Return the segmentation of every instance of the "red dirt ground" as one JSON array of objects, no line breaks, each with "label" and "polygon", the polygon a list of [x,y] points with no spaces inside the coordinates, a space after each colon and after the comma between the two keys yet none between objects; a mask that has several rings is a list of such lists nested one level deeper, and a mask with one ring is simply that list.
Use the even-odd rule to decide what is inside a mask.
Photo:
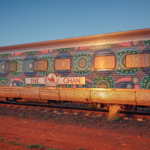
[{"label": "red dirt ground", "polygon": [[[29,149],[26,145],[33,144],[39,144],[45,146],[44,150],[51,148],[56,148],[59,150],[77,150],[82,147],[85,150],[150,150],[150,137],[144,134],[140,135],[137,133],[136,128],[132,128],[132,133],[123,131],[122,133],[119,131],[111,129],[95,128],[88,125],[83,126],[76,124],[62,123],[58,121],[52,121],[36,120],[25,118],[16,118],[12,116],[4,116],[0,115],[0,139],[3,138],[5,139],[0,141],[0,150],[25,150]],[[8,141],[13,141],[16,143],[22,143],[23,146],[19,145],[15,145],[12,143],[8,143]],[[144,132],[150,132],[149,130]],[[40,148],[35,148],[38,149]]]}]

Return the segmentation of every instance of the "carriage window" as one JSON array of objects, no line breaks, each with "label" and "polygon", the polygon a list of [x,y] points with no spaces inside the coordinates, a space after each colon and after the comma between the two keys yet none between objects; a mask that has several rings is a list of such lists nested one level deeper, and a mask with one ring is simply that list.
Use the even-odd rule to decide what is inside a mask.
[{"label": "carriage window", "polygon": [[145,68],[150,67],[150,54],[128,54],[130,55],[126,55],[126,68]]},{"label": "carriage window", "polygon": [[19,68],[20,61],[23,61],[19,59],[18,58],[16,62],[16,60],[14,61],[7,62],[8,64],[9,66],[10,64],[10,72],[17,72]]},{"label": "carriage window", "polygon": [[33,65],[34,67],[34,71],[47,71],[48,69],[48,60],[38,60],[34,61]]},{"label": "carriage window", "polygon": [[96,56],[95,59],[95,69],[115,69],[115,56],[111,56],[113,55],[109,56]]},{"label": "carriage window", "polygon": [[70,70],[71,68],[71,60],[68,58],[62,58],[60,59],[55,59],[55,70]]},{"label": "carriage window", "polygon": [[18,65],[16,61],[11,61],[13,62],[10,62],[11,67],[9,68],[11,68],[10,71],[13,72],[17,72],[18,68]]}]

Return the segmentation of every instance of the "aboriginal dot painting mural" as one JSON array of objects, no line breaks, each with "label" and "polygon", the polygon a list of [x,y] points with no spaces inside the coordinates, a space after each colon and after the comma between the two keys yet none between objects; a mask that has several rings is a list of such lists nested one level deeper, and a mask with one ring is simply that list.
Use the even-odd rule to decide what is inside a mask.
[{"label": "aboriginal dot painting mural", "polygon": [[[138,50],[134,49],[132,49],[126,48],[128,49],[123,49],[119,50],[116,54],[117,62],[116,71],[118,74],[125,75],[130,75],[135,73],[139,71],[140,69],[136,67],[130,68],[130,69],[126,67],[126,56],[130,56],[127,54],[135,54],[139,53]],[[133,59],[130,61],[128,57],[127,64],[130,64],[131,63],[132,67],[135,63],[135,59]]]},{"label": "aboriginal dot painting mural", "polygon": [[9,86],[9,80],[6,76],[5,78],[0,78],[0,86],[5,87],[5,86]]},{"label": "aboriginal dot painting mural", "polygon": [[23,66],[22,68],[23,64],[23,59],[20,57],[16,57],[12,59],[10,65],[11,63],[10,69],[11,67],[11,72],[10,73],[14,76],[19,76],[23,74]]},{"label": "aboriginal dot painting mural", "polygon": [[7,77],[9,73],[10,66],[9,59],[6,57],[2,58],[1,57],[0,64],[0,76],[3,77]]},{"label": "aboriginal dot painting mural", "polygon": [[146,75],[145,75],[142,82],[141,87],[143,89],[150,89],[150,76]]},{"label": "aboriginal dot painting mural", "polygon": [[33,67],[37,67],[35,66],[34,65],[34,61],[37,61],[39,59],[34,55],[28,55],[25,59],[23,67],[24,69],[24,74],[27,76],[31,77],[36,75],[37,71],[33,69],[35,68]]},{"label": "aboriginal dot painting mural", "polygon": [[91,69],[92,63],[93,58],[92,60],[92,54],[91,54],[87,52],[82,52],[78,53],[73,56],[73,70],[76,74],[84,76],[82,75],[86,75],[88,74],[93,70]]},{"label": "aboriginal dot painting mural", "polygon": [[93,82],[95,88],[114,88],[114,84],[113,79],[111,76],[102,77],[98,76],[96,76],[94,80],[94,84]]},{"label": "aboriginal dot painting mural", "polygon": [[26,84],[25,78],[44,78],[52,73],[60,77],[85,77],[85,85],[79,84],[71,84],[57,85],[57,87],[68,88],[110,88],[133,89],[150,89],[150,40],[145,41],[134,41],[123,43],[119,43],[99,45],[83,46],[78,46],[66,48],[53,49],[48,47],[45,49],[38,49],[38,47],[31,51],[30,48],[27,52],[22,51],[5,54],[1,52],[0,57],[0,86],[25,87],[47,87],[48,85],[44,84],[44,80],[42,84]]},{"label": "aboriginal dot painting mural", "polygon": [[64,76],[68,75],[71,71],[71,55],[67,53],[62,52],[62,53],[56,56],[55,58],[55,62],[54,66],[56,66],[54,68],[56,73],[59,74],[63,75]]}]

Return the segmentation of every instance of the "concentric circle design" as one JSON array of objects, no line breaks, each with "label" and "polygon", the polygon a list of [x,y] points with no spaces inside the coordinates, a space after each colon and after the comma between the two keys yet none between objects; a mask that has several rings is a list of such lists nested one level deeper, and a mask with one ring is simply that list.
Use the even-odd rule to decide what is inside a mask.
[{"label": "concentric circle design", "polygon": [[126,68],[126,61],[128,61],[128,65],[129,63],[131,64],[135,64],[136,61],[135,58],[134,58],[131,56],[127,55],[129,56],[128,59],[129,60],[126,60],[126,55],[129,54],[135,54],[139,53],[139,51],[135,49],[121,49],[123,50],[119,50],[116,55],[117,62],[116,67],[116,72],[122,75],[131,75],[136,73],[141,69],[137,68],[134,68],[130,69]]},{"label": "concentric circle design", "polygon": [[94,80],[94,81],[93,85],[94,83],[93,87],[98,88],[114,88],[114,82],[112,76],[102,77],[104,76],[99,77],[101,76],[96,76]]},{"label": "concentric circle design", "polygon": [[2,58],[0,61],[0,77],[5,77],[9,74],[10,64],[8,59],[6,58]]},{"label": "concentric circle design", "polygon": [[33,69],[33,62],[29,62],[29,69]]},{"label": "concentric circle design", "polygon": [[4,80],[0,82],[0,86],[4,87],[7,86],[7,82]]},{"label": "concentric circle design", "polygon": [[77,59],[76,64],[78,69],[82,71],[87,69],[89,64],[89,61],[87,57],[85,56],[81,56]]},{"label": "concentric circle design", "polygon": [[131,44],[134,48],[135,47],[139,46],[140,42],[141,41],[135,41],[131,42]]},{"label": "concentric circle design", "polygon": [[134,84],[131,82],[127,82],[125,86],[126,89],[134,89]]},{"label": "concentric circle design", "polygon": [[1,86],[5,87],[3,86],[9,86],[9,82],[8,78],[4,77],[6,78],[0,78],[0,86]]},{"label": "concentric circle design", "polygon": [[77,53],[77,54],[73,56],[73,71],[78,74],[83,75],[89,74],[91,71],[92,66],[92,62],[93,62],[91,53],[87,52],[79,52],[81,53]]},{"label": "concentric circle design", "polygon": [[19,76],[23,74],[23,66],[22,68],[23,64],[23,58],[19,57],[16,57],[12,59],[11,62],[11,70],[16,70],[14,69],[15,67],[15,63],[17,63],[17,70],[15,71],[11,71],[10,73],[15,76]]},{"label": "concentric circle design", "polygon": [[98,82],[96,86],[96,88],[110,88],[110,87],[109,83],[105,80],[102,80]]},{"label": "concentric circle design", "polygon": [[150,76],[149,75],[145,75],[143,79],[142,78],[142,82],[140,88],[143,89],[150,89]]},{"label": "concentric circle design", "polygon": [[29,56],[27,57],[26,58],[24,63],[24,67],[25,75],[28,76],[36,76],[34,75],[38,72],[35,71],[36,69],[35,70],[33,69],[37,67],[33,65],[37,65],[33,62],[38,60],[37,59],[35,56]]},{"label": "concentric circle design", "polygon": [[131,79],[131,82],[136,85],[139,84],[140,80],[141,79],[137,76],[133,76]]},{"label": "concentric circle design", "polygon": [[28,59],[27,61],[26,59],[25,65],[26,63],[26,68],[27,72],[32,73],[33,71],[33,64],[34,66],[33,62],[34,64],[34,59]]}]

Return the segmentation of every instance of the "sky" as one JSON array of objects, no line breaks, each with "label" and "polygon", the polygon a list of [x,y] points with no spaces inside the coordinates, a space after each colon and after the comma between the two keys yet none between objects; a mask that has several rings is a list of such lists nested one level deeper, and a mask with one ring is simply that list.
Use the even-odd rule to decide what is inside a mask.
[{"label": "sky", "polygon": [[150,28],[150,0],[87,0],[0,0],[0,46],[6,46],[20,44],[37,42],[53,40],[85,36],[101,34],[132,30]]}]

